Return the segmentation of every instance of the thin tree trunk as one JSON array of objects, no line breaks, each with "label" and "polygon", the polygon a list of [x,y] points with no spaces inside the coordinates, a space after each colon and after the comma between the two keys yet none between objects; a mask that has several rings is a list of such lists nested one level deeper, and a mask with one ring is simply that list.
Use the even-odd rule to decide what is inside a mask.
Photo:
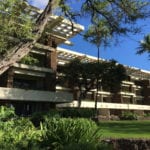
[{"label": "thin tree trunk", "polygon": [[36,31],[34,39],[31,41],[26,42],[22,42],[20,43],[11,50],[10,49],[10,53],[6,54],[5,59],[4,57],[1,61],[0,59],[0,76],[3,73],[11,66],[16,62],[18,62],[20,60],[29,53],[29,52],[33,47],[34,45],[38,40],[41,36],[47,23],[49,18],[52,13],[52,9],[53,1],[55,0],[49,0],[49,1],[45,9],[38,18],[36,22]]},{"label": "thin tree trunk", "polygon": [[[98,93],[99,87],[98,82],[99,84],[99,79],[97,77],[96,82],[96,92],[95,105],[95,114],[97,117],[97,109],[98,97]],[[100,47],[98,45],[97,50],[98,50],[97,53],[97,62],[99,65],[100,52]]]}]

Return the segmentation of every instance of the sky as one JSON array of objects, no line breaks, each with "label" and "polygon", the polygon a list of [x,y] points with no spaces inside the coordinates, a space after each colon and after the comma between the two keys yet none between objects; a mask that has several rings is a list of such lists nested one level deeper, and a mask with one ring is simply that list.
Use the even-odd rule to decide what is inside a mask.
[{"label": "sky", "polygon": [[[110,59],[114,59],[120,63],[121,64],[126,65],[131,67],[135,67],[141,69],[150,71],[150,61],[147,53],[140,55],[138,55],[136,54],[137,48],[139,45],[139,41],[143,39],[143,38],[146,34],[150,33],[150,17],[149,19],[140,21],[138,21],[138,25],[141,25],[142,27],[142,32],[136,35],[131,35],[127,37],[120,37],[120,42],[116,44],[118,45],[112,44],[112,46],[111,47],[103,48],[105,47],[100,47],[100,56],[101,58],[109,60]],[[93,45],[83,40],[84,39],[80,36],[78,35],[71,39],[70,39],[73,43],[75,45],[71,46],[61,45],[61,47],[71,50],[83,53],[83,54],[88,55],[97,56],[97,48]],[[48,0],[29,0],[29,3],[33,5],[42,9],[44,9],[46,5]],[[84,19],[77,20],[77,24],[78,23],[86,27],[84,28],[87,28],[88,24],[88,22],[85,17]],[[73,7],[77,7],[75,3],[75,2],[71,5],[73,5]]]}]

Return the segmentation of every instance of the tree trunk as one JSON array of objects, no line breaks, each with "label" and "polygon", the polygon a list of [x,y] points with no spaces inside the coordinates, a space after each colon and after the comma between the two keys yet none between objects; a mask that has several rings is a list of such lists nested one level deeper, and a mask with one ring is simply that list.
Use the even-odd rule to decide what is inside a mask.
[{"label": "tree trunk", "polygon": [[[97,108],[98,98],[99,84],[99,79],[97,77],[96,82],[96,92],[95,105],[95,114],[97,118],[98,111]],[[97,61],[98,65],[100,62],[99,58],[100,60],[100,46],[98,46],[97,49]]]},{"label": "tree trunk", "polygon": [[16,62],[18,62],[20,60],[29,53],[29,52],[33,47],[34,45],[38,40],[41,36],[47,23],[49,18],[52,13],[52,9],[53,1],[55,0],[49,0],[49,1],[45,9],[38,18],[36,22],[36,31],[34,39],[31,41],[26,42],[22,42],[20,43],[11,50],[10,49],[10,53],[6,54],[6,56],[1,60],[0,61],[0,76],[3,73],[11,66]]}]

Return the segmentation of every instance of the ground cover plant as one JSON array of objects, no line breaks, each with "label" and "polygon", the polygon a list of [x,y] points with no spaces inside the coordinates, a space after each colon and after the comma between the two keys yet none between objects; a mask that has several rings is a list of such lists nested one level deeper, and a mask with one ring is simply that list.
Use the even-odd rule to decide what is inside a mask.
[{"label": "ground cover plant", "polygon": [[25,149],[34,150],[69,150],[73,148],[75,150],[101,150],[108,149],[108,145],[101,142],[101,134],[100,129],[97,124],[93,121],[88,119],[78,118],[62,118],[54,113],[53,115],[49,115],[43,114],[43,116],[40,123],[35,126],[31,120],[33,120],[29,117],[20,117],[16,115],[15,116],[14,109],[12,108],[8,108],[3,106],[1,107],[0,108],[0,149],[5,150],[27,150]]},{"label": "ground cover plant", "polygon": [[104,139],[105,138],[134,138],[138,139],[141,138],[150,139],[150,121],[143,121],[145,120],[139,121],[129,121],[125,120],[127,121],[115,121],[99,122],[99,126],[101,129],[101,133]]}]

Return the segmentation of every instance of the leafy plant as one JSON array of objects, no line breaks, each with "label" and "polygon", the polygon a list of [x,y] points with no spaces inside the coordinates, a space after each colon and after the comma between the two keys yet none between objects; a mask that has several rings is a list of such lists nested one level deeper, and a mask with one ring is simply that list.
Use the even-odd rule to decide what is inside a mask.
[{"label": "leafy plant", "polygon": [[7,149],[14,150],[26,149],[30,148],[34,150],[35,146],[38,150],[39,144],[38,144],[41,139],[41,130],[35,128],[32,123],[28,118],[24,118],[16,116],[15,113],[14,108],[10,108],[3,106],[1,106],[0,109],[0,145],[0,149],[7,150]]},{"label": "leafy plant", "polygon": [[95,114],[95,113],[94,109],[85,109],[81,108],[83,109],[66,109],[62,110],[61,115],[64,117],[79,118],[90,118],[94,116]]},{"label": "leafy plant", "polygon": [[24,64],[31,65],[37,65],[39,62],[39,60],[35,58],[30,54],[31,55],[28,55],[23,58],[22,58],[20,62]]},{"label": "leafy plant", "polygon": [[[25,0],[2,0],[0,6],[0,29],[1,27],[0,34],[0,54],[2,54],[6,52],[13,47],[19,42],[22,40],[29,39],[33,37],[32,30],[33,26],[33,22],[29,14],[31,12],[27,11],[27,6],[24,1]],[[15,40],[15,38],[17,39],[19,40]]]},{"label": "leafy plant", "polygon": [[125,113],[124,111],[120,117],[121,120],[137,120],[137,115],[136,114],[129,111],[126,111]]},{"label": "leafy plant", "polygon": [[13,107],[9,108],[11,107],[1,106],[0,109],[0,121],[7,121],[11,119],[16,117],[16,115],[14,111],[14,108]]},{"label": "leafy plant", "polygon": [[100,134],[99,129],[95,122],[85,119],[79,119],[61,118],[47,118],[44,124],[43,123],[43,128],[45,131],[42,138],[43,139],[41,143],[42,147],[47,147],[47,149],[62,149],[66,146],[70,144],[78,144],[87,143],[97,145],[97,144],[100,140]]}]

